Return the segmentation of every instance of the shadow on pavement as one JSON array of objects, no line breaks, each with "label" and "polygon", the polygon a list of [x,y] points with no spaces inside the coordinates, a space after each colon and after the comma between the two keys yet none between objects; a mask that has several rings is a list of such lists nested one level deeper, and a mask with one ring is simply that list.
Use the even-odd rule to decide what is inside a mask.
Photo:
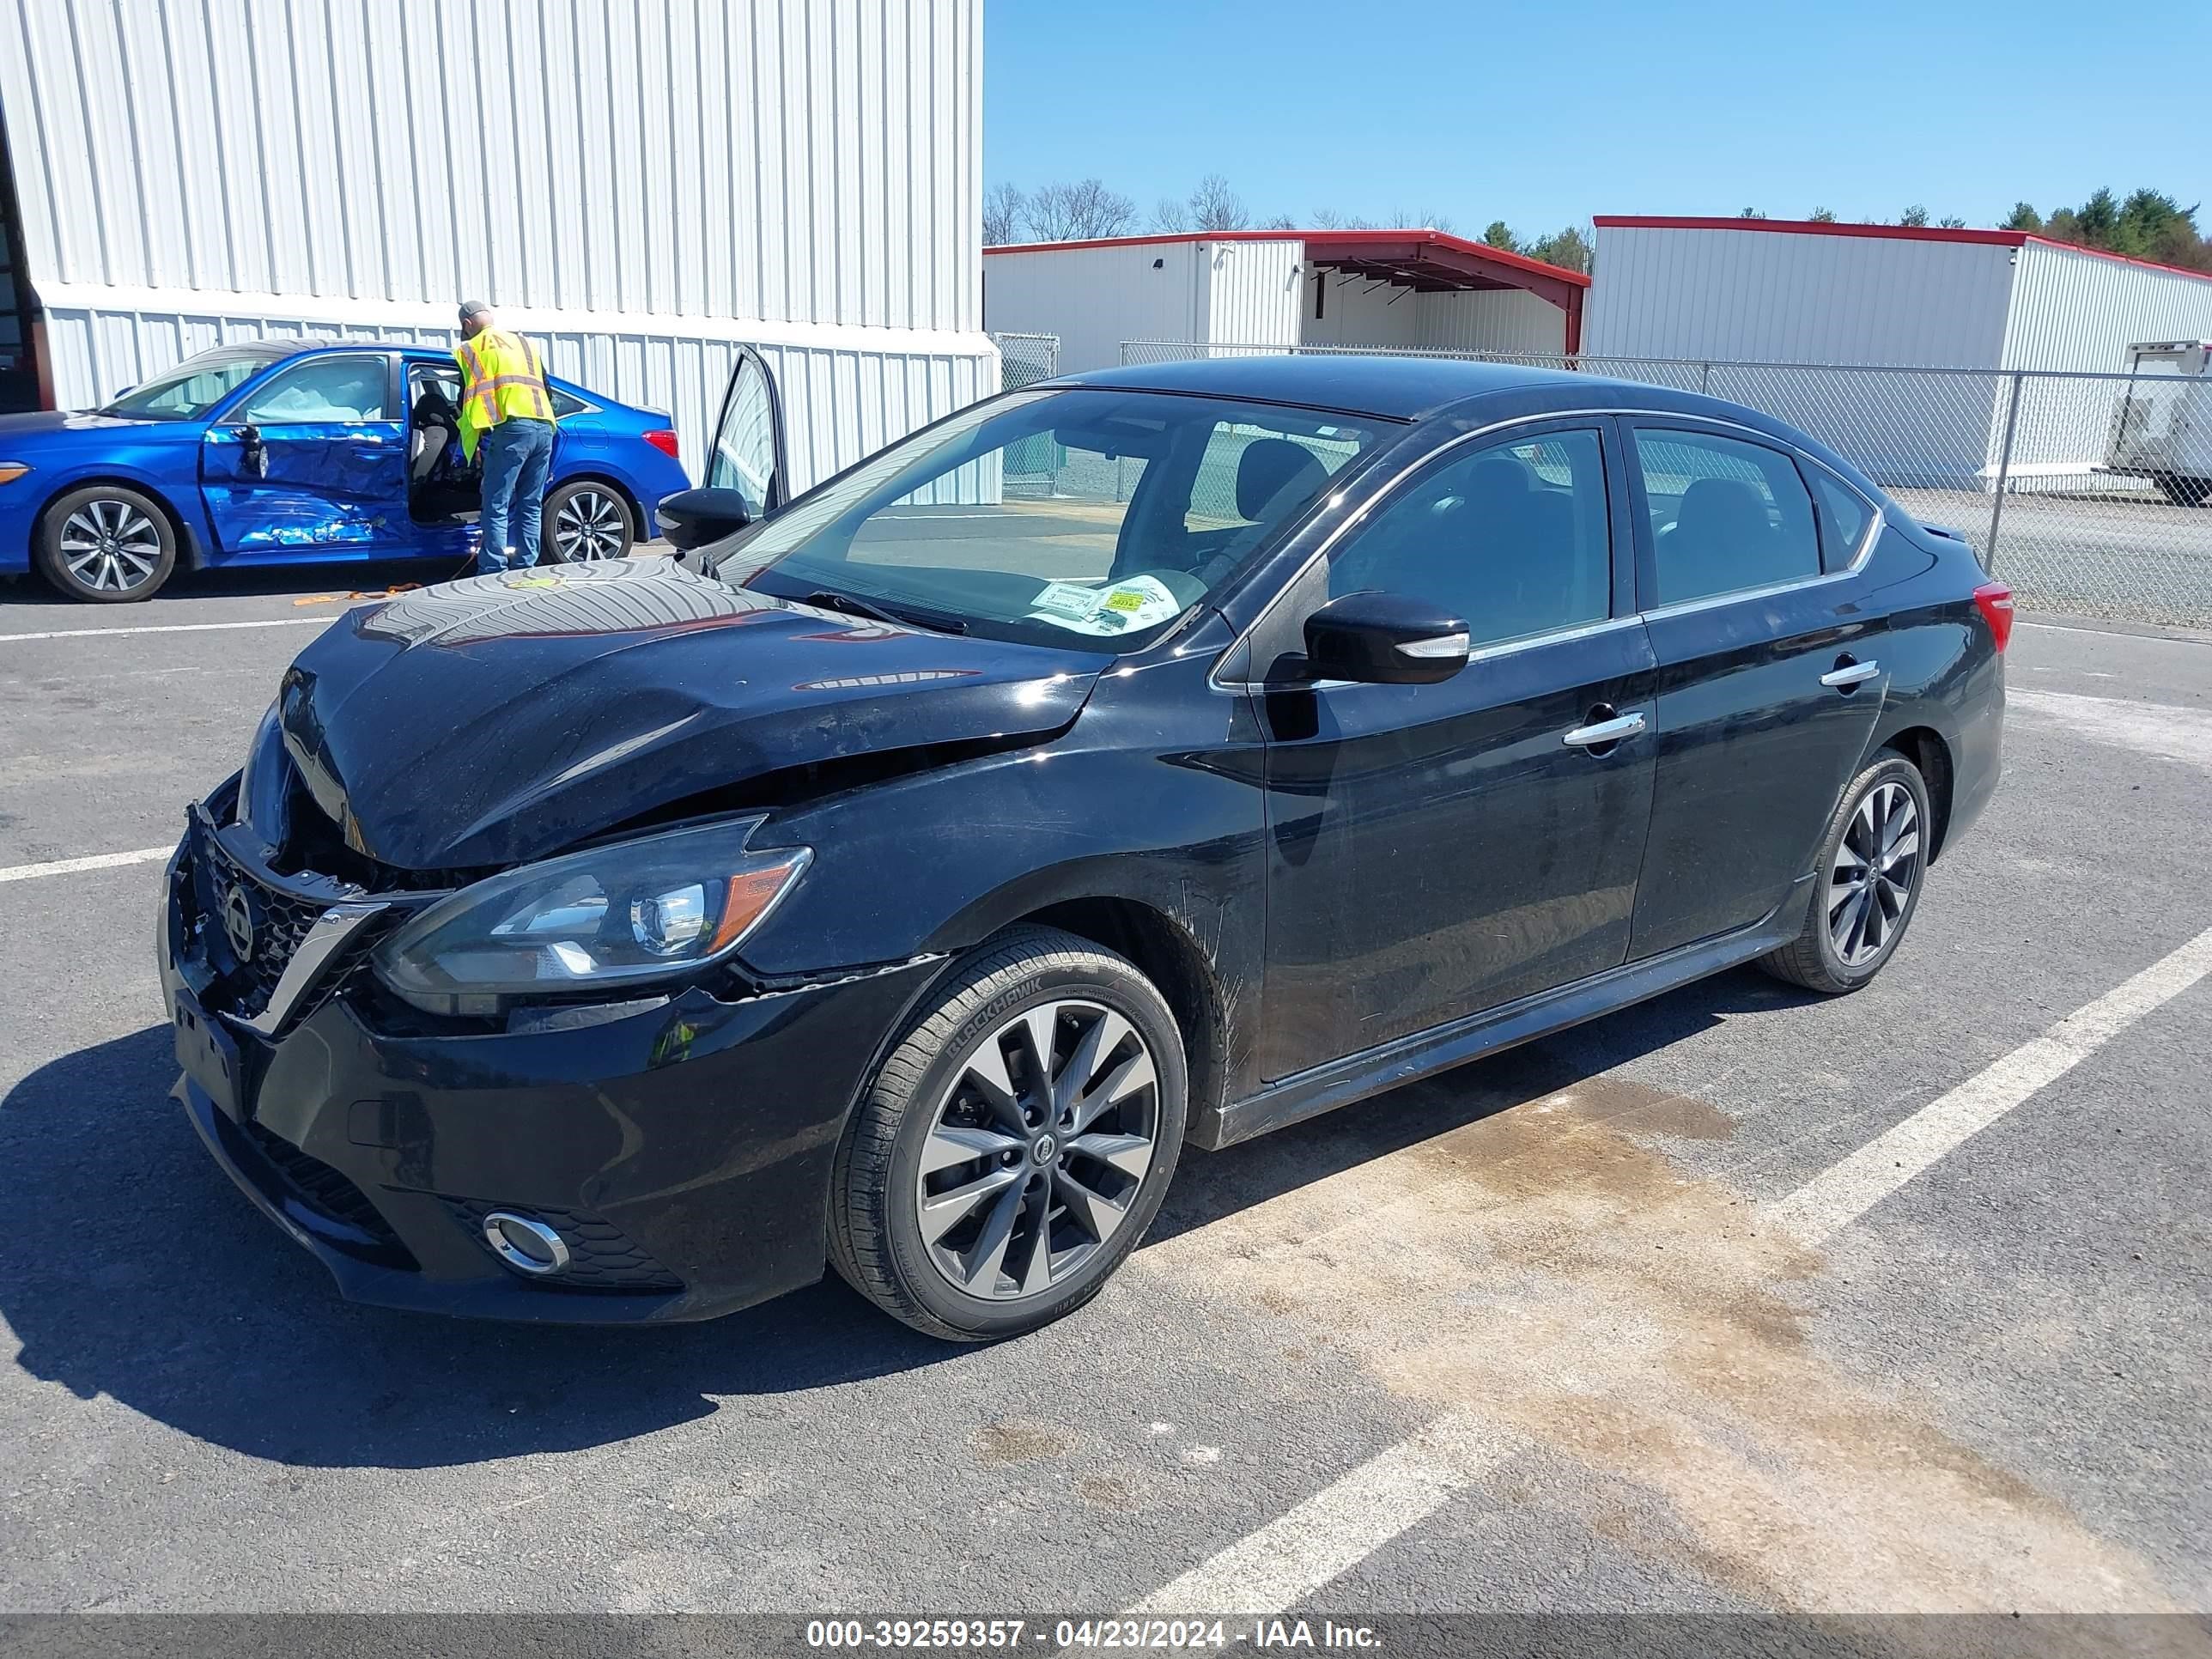
[{"label": "shadow on pavement", "polygon": [[70,615],[112,618],[125,611],[146,620],[161,618],[164,608],[178,601],[209,599],[363,592],[379,594],[396,585],[426,585],[448,580],[459,573],[456,561],[443,558],[177,571],[151,599],[126,605],[94,605],[64,596],[35,575],[0,582],[0,606],[51,609]]},{"label": "shadow on pavement", "polygon": [[101,1395],[194,1437],[274,1462],[306,1466],[428,1468],[616,1443],[714,1413],[720,1396],[771,1395],[923,1366],[962,1352],[889,1322],[833,1279],[759,1309],[707,1323],[644,1329],[518,1326],[404,1315],[343,1304],[321,1268],[257,1213],[208,1156],[168,1091],[175,1073],[170,1030],[161,1024],[59,1059],[27,1077],[0,1104],[0,1309],[21,1345],[20,1366],[86,1399]]},{"label": "shadow on pavement", "polygon": [[[169,1032],[165,1024],[58,1059],[22,1080],[0,1107],[0,1312],[21,1343],[21,1367],[85,1399],[102,1395],[194,1437],[278,1462],[304,1466],[426,1468],[611,1443],[711,1414],[722,1398],[804,1390],[927,1365],[964,1352],[911,1333],[875,1311],[834,1279],[757,1309],[703,1324],[651,1328],[544,1328],[451,1321],[352,1306],[340,1301],[321,1268],[258,1215],[210,1159],[167,1092],[175,1075]],[[1565,1087],[1712,1024],[1725,1012],[1780,1006],[1800,995],[1752,973],[1737,973],[1694,986],[1601,1022],[1209,1157],[1188,1158],[1153,1233],[1169,1237],[1372,1158]]]}]

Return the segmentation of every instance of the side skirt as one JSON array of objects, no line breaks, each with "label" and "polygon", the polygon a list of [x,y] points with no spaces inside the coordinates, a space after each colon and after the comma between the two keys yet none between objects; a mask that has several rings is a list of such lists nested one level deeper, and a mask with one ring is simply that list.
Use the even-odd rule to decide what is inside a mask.
[{"label": "side skirt", "polygon": [[1394,1088],[1612,1012],[1758,957],[1796,937],[1813,875],[1795,883],[1788,898],[1761,922],[1408,1036],[1287,1078],[1218,1110],[1200,1114],[1188,1139],[1203,1150],[1219,1150]]}]

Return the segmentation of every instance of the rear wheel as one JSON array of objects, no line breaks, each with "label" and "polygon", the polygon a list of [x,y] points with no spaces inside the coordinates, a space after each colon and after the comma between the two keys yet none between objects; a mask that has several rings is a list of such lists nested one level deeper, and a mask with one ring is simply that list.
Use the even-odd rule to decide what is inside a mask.
[{"label": "rear wheel", "polygon": [[1914,764],[1893,750],[1883,750],[1847,787],[1831,821],[1802,929],[1795,940],[1760,959],[1760,965],[1785,981],[1830,994],[1852,992],[1869,982],[1893,953],[1915,910],[1924,876],[1932,823],[1924,782]]},{"label": "rear wheel", "polygon": [[562,485],[550,494],[544,505],[541,557],[548,563],[578,563],[627,556],[637,537],[627,501],[615,487],[590,479]]},{"label": "rear wheel", "polygon": [[2155,481],[2162,491],[2174,505],[2187,507],[2201,507],[2212,500],[2212,479],[2170,474],[2156,475]]},{"label": "rear wheel", "polygon": [[57,499],[43,515],[35,539],[34,557],[40,571],[51,584],[70,597],[96,603],[134,602],[148,599],[164,584],[176,566],[177,534],[164,508],[146,495],[122,485],[100,484],[75,490]]},{"label": "rear wheel", "polygon": [[1059,930],[1023,927],[999,937],[957,969],[933,1008],[917,1020],[884,1064],[849,1127],[836,1162],[830,1225],[832,1258],[843,1277],[888,1313],[928,1334],[955,1340],[991,1340],[1036,1329],[1087,1303],[1137,1243],[1158,1211],[1178,1159],[1187,1109],[1186,1060],[1174,1018],[1152,984],[1122,957]]}]

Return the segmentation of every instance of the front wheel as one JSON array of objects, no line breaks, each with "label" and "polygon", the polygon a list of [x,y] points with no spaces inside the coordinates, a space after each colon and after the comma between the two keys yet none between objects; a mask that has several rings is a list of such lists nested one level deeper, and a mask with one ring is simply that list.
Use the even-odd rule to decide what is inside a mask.
[{"label": "front wheel", "polygon": [[1846,787],[1822,843],[1822,856],[1802,929],[1792,942],[1760,958],[1760,966],[1785,981],[1832,995],[1856,991],[1871,981],[1894,952],[1916,909],[1930,848],[1932,821],[1924,783],[1917,766],[1893,750],[1884,750]]},{"label": "front wheel", "polygon": [[549,494],[544,504],[541,556],[547,563],[577,563],[625,557],[635,544],[636,534],[627,502],[614,487],[591,479],[566,483]]},{"label": "front wheel", "polygon": [[1000,936],[962,965],[885,1060],[850,1124],[836,1159],[830,1221],[830,1254],[842,1277],[884,1310],[922,1332],[951,1340],[986,1341],[1035,1330],[1087,1303],[1138,1243],[1158,1211],[1177,1162],[1187,1113],[1186,1058],[1173,1014],[1152,984],[1123,957],[1059,930],[1025,926]]},{"label": "front wheel", "polygon": [[41,574],[55,588],[72,598],[96,603],[135,602],[150,598],[167,580],[177,562],[178,536],[164,508],[146,495],[124,486],[103,483],[83,488],[61,496],[43,514],[34,538],[35,562]]}]

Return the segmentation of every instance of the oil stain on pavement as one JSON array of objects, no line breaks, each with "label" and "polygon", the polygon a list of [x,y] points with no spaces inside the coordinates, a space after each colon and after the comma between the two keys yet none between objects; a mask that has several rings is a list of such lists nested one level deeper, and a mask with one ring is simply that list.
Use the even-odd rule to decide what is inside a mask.
[{"label": "oil stain on pavement", "polygon": [[[1186,1167],[1203,1208],[1206,1186],[1261,1187],[1274,1195],[1205,1218],[1139,1251],[1138,1264],[1228,1296],[1277,1320],[1285,1345],[1332,1350],[1397,1395],[1493,1424],[1504,1437],[1654,1493],[1670,1523],[1623,1528],[1617,1511],[1577,1513],[1605,1483],[1578,1482],[1540,1497],[1626,1547],[1702,1577],[1734,1599],[1804,1612],[2179,1611],[2146,1562],[2097,1536],[2037,1487],[1943,1432],[1902,1393],[1887,1391],[1820,1348],[1806,1302],[1822,1257],[1760,1221],[1748,1199],[1670,1160],[1667,1140],[1725,1139],[1730,1121],[1708,1103],[1601,1076],[1572,1083],[1411,1145],[1351,1161],[1328,1141],[1367,1132],[1324,1121]],[[1425,1114],[1468,1085],[1449,1078],[1407,1091]]]}]

